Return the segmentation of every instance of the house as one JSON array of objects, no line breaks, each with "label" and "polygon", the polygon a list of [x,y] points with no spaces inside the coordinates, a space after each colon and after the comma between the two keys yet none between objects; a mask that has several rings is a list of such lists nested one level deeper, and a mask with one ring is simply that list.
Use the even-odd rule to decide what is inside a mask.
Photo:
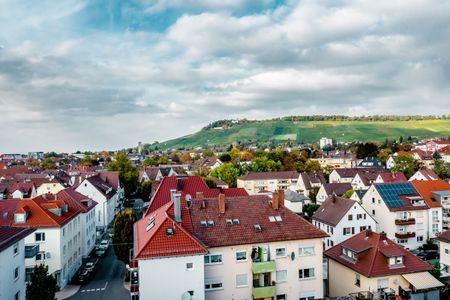
[{"label": "house", "polygon": [[297,214],[302,214],[303,212],[303,206],[311,203],[311,201],[308,197],[293,191],[289,190],[284,190],[284,204],[286,208],[296,213]]},{"label": "house", "polygon": [[220,159],[212,157],[207,157],[205,158],[201,158],[197,160],[196,160],[192,163],[191,170],[195,171],[196,170],[200,168],[203,168],[209,171],[211,171],[218,167],[222,165],[223,163]]},{"label": "house", "polygon": [[351,182],[352,188],[355,190],[361,190],[359,189],[367,190],[370,186],[371,184],[375,182],[378,177],[378,175],[384,172],[384,170],[380,168],[365,168],[363,169],[358,169],[352,181]]},{"label": "house", "polygon": [[[161,206],[153,210],[135,224],[134,249],[134,256],[138,262],[139,287],[131,290],[139,290],[139,299],[174,299],[182,297],[186,299],[270,299],[285,299],[298,298],[303,300],[323,297],[323,273],[322,240],[326,234],[284,207],[283,193],[274,193],[272,199],[261,195],[229,197],[223,194],[212,197],[204,197],[200,194],[190,197],[176,189],[167,192],[171,195]],[[161,184],[160,189],[166,185]]]},{"label": "house", "polygon": [[401,172],[385,172],[378,174],[378,175],[374,182],[377,183],[399,183],[406,182],[408,181],[405,175]]},{"label": "house", "polygon": [[327,137],[322,137],[319,141],[319,143],[320,149],[324,149],[325,148],[333,145],[333,143],[332,139],[326,138]]},{"label": "house", "polygon": [[352,154],[345,151],[336,150],[334,151],[327,151],[327,153],[317,158],[312,158],[311,160],[319,162],[320,166],[323,168],[327,167],[338,168],[353,168],[357,166],[357,160]]},{"label": "house", "polygon": [[[415,180],[410,182],[418,192],[427,202],[430,208],[428,217],[431,221],[430,225],[434,223],[438,224],[437,232],[442,232],[443,228],[447,229],[450,225],[450,183],[443,180],[419,181]],[[429,228],[430,231],[433,232],[433,228]],[[430,237],[434,239],[435,235],[432,235]]]},{"label": "house", "polygon": [[97,204],[95,207],[95,211],[96,225],[97,231],[102,231],[106,229],[113,221],[116,214],[119,210],[120,206],[119,199],[119,195],[116,190],[113,186],[102,179],[99,175],[95,175],[87,178],[83,180],[81,184],[75,189],[77,192],[82,194],[95,201]]},{"label": "house", "polygon": [[81,219],[80,212],[68,202],[55,198],[53,194],[50,198],[43,194],[33,199],[25,200],[20,200],[14,213],[14,217],[12,227],[24,228],[27,227],[36,229],[35,233],[25,237],[25,246],[30,248],[30,254],[25,260],[25,273],[28,279],[36,264],[43,264],[47,265],[49,269],[49,273],[55,277],[58,285],[61,289],[65,287],[81,265]]},{"label": "house", "polygon": [[377,222],[377,232],[385,231],[389,238],[408,249],[416,249],[424,244],[427,239],[432,238],[442,229],[442,222],[441,217],[437,216],[431,220],[429,217],[431,215],[429,201],[425,199],[419,194],[411,183],[392,183],[384,184],[376,183],[371,186],[365,194],[362,200],[362,205],[372,216]]},{"label": "house", "polygon": [[441,267],[442,277],[450,277],[450,230],[446,230],[438,235],[437,239],[439,242],[440,258],[440,262],[439,260]]},{"label": "house", "polygon": [[399,155],[409,155],[420,163],[421,163],[423,167],[430,168],[432,168],[434,164],[433,152],[429,152],[418,149],[414,149],[410,151],[399,151],[389,156],[389,157],[386,163],[387,168],[390,169],[394,167],[395,166],[395,162],[394,158]]},{"label": "house", "polygon": [[318,191],[322,185],[326,183],[326,179],[325,178],[321,172],[317,172],[309,173],[304,172],[299,175],[297,184],[297,188],[298,192],[304,194],[305,196],[309,196],[311,192],[315,189]]},{"label": "house", "polygon": [[321,205],[316,211],[312,217],[312,224],[318,228],[326,232],[329,236],[324,239],[324,247],[327,249],[342,242],[352,236],[368,229],[375,230],[376,226],[376,222],[364,209],[359,202],[353,200],[339,197],[335,195],[330,195]]},{"label": "house", "polygon": [[360,161],[357,167],[360,168],[384,168],[384,165],[375,157],[367,157]]},{"label": "house", "polygon": [[418,180],[438,180],[440,179],[433,170],[429,169],[420,169],[422,170],[418,170],[413,176],[409,178],[409,181]]},{"label": "house", "polygon": [[283,171],[279,172],[250,172],[243,176],[237,179],[237,188],[243,188],[250,194],[257,194],[261,191],[267,191],[272,192],[280,189],[297,191],[299,189],[298,185],[299,175],[296,171]]},{"label": "house", "polygon": [[367,190],[355,190],[350,197],[351,200],[354,200],[360,203],[362,203],[362,199],[365,194]]},{"label": "house", "polygon": [[332,183],[351,183],[353,179],[357,173],[358,169],[354,168],[337,168],[332,171],[329,176],[329,182]]},{"label": "house", "polygon": [[424,143],[418,144],[414,146],[414,149],[418,149],[420,150],[429,152],[433,153],[436,151],[438,151],[445,147],[450,146],[450,140],[431,140]]},{"label": "house", "polygon": [[94,248],[96,239],[96,228],[95,207],[97,203],[88,197],[70,188],[65,188],[67,189],[62,190],[56,194],[56,198],[63,200],[71,206],[80,211],[81,223],[81,254],[83,258],[87,257]]},{"label": "house", "polygon": [[161,181],[163,177],[170,176],[177,176],[178,174],[175,170],[174,168],[168,167],[147,167],[139,171],[139,178],[140,182],[148,181],[149,180],[153,182],[157,181]]},{"label": "house", "polygon": [[335,195],[340,197],[340,196],[344,195],[347,191],[352,190],[352,185],[349,183],[324,183],[320,188],[317,194],[316,199],[317,203],[320,204],[324,202],[330,195]]},{"label": "house", "polygon": [[54,178],[49,179],[43,178],[33,178],[28,180],[33,183],[36,187],[36,195],[38,196],[44,194],[55,194],[64,189],[65,189],[65,186],[58,180]]},{"label": "house", "polygon": [[29,199],[33,198],[37,196],[37,193],[34,184],[31,182],[14,182],[16,183],[11,183],[8,187],[8,197],[16,199]]},{"label": "house", "polygon": [[364,295],[371,293],[374,299],[385,299],[389,296],[399,295],[404,299],[439,299],[439,288],[444,286],[428,272],[434,268],[388,238],[384,232],[378,233],[366,230],[325,251],[325,255],[328,259],[329,297],[337,297],[360,293]]},{"label": "house", "polygon": [[0,278],[0,299],[6,299],[25,300],[26,293],[25,274],[25,238],[33,233],[36,230],[29,228],[0,227],[0,263],[1,267]]}]

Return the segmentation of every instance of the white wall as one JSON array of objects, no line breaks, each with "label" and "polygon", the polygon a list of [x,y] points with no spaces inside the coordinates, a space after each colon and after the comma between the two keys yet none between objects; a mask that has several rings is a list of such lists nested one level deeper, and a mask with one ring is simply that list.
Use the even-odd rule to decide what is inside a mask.
[{"label": "white wall", "polygon": [[90,252],[91,252],[95,245],[96,231],[96,226],[95,209],[91,209],[91,210],[85,213],[81,214],[81,226],[82,248],[82,256],[84,257],[88,256]]},{"label": "white wall", "polygon": [[[156,259],[139,260],[139,281],[140,299],[144,300],[163,299],[182,299],[182,294],[188,291],[194,291],[195,300],[205,300],[204,283],[204,255],[197,255],[195,256],[184,256]],[[194,263],[194,270],[188,270],[185,268],[187,263]]]},{"label": "white wall", "polygon": [[[19,292],[19,300],[25,300],[26,287],[25,282],[25,249],[24,238],[17,243],[18,249],[18,253],[14,255],[14,244],[0,252],[0,299],[9,299],[13,300],[16,293]],[[15,268],[19,268],[19,275],[18,279],[15,279]]]}]

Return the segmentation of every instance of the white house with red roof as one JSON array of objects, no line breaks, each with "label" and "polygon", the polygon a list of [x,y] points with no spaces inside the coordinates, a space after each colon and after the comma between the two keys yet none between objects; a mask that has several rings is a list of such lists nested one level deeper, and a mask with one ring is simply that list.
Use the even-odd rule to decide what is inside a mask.
[{"label": "white house with red roof", "polygon": [[420,181],[435,180],[439,180],[440,179],[436,173],[433,170],[424,168],[417,171],[414,175],[409,178],[409,181],[419,180]]},{"label": "white house with red roof", "polygon": [[375,233],[370,230],[366,230],[335,246],[324,253],[328,260],[328,274],[329,297],[337,297],[360,294],[367,297],[366,299],[387,299],[383,297],[400,295],[402,299],[432,299],[439,300],[439,288],[444,286],[428,272],[434,268],[388,238],[385,233]]},{"label": "white house with red roof", "polygon": [[379,174],[374,182],[377,183],[399,183],[406,182],[408,181],[405,175],[401,172],[384,172]]},{"label": "white house with red roof", "polygon": [[135,224],[134,255],[138,261],[139,287],[132,287],[133,292],[139,290],[140,299],[166,299],[175,299],[185,297],[189,299],[226,299],[298,298],[305,300],[311,297],[323,298],[323,279],[322,240],[326,234],[284,207],[283,192],[274,193],[273,197],[240,195],[238,191],[219,193],[205,190],[196,192],[195,184],[201,185],[196,180],[178,179],[174,187],[163,193],[162,189],[170,188],[169,177],[163,180],[156,195],[168,195],[169,199],[154,199],[144,217]]},{"label": "white house with red roof", "polygon": [[450,146],[450,140],[431,140],[424,143],[418,144],[413,147],[415,149],[417,149],[433,153],[433,152],[438,151],[445,147]]},{"label": "white house with red roof", "polygon": [[81,217],[79,209],[75,207],[65,200],[59,200],[53,195],[44,195],[28,200],[20,200],[15,211],[12,227],[29,227],[37,229],[34,234],[30,235],[25,238],[25,244],[31,248],[30,252],[39,251],[25,260],[25,264],[27,277],[31,274],[32,270],[36,264],[44,264],[48,266],[49,272],[55,277],[60,288],[64,288],[81,265],[82,252],[81,223]]}]

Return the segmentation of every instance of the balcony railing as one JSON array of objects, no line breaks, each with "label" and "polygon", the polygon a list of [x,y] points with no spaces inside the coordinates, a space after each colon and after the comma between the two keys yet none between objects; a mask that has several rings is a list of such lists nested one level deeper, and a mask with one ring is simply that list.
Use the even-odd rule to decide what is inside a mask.
[{"label": "balcony railing", "polygon": [[399,239],[404,239],[413,238],[417,235],[416,234],[415,232],[402,233],[398,232],[399,233],[395,233],[395,237]]},{"label": "balcony railing", "polygon": [[253,262],[252,265],[252,270],[253,274],[258,274],[274,272],[276,270],[275,261],[266,261],[264,262]]},{"label": "balcony railing", "polygon": [[39,244],[35,244],[37,245],[25,245],[25,258],[32,258],[36,257],[36,256],[39,252]]},{"label": "balcony railing", "polygon": [[396,219],[395,221],[395,225],[414,225],[416,222],[415,218],[410,218],[408,219]]},{"label": "balcony railing", "polygon": [[270,285],[272,286],[254,287],[253,288],[252,293],[253,299],[259,299],[270,298],[275,297],[275,285]]}]

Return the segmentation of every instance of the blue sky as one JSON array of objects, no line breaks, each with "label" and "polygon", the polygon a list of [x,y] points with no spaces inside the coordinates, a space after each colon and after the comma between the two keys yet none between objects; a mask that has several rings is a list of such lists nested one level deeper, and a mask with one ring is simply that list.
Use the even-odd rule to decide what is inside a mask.
[{"label": "blue sky", "polygon": [[255,1],[231,0],[179,0],[77,1],[73,0],[49,1],[0,1],[0,121],[0,152],[50,150],[64,151],[118,149],[135,145],[139,141],[148,142],[165,140],[194,132],[213,120],[228,118],[260,119],[295,114],[338,114],[357,115],[380,114],[446,114],[450,112],[450,64],[450,2],[436,0],[386,1],[265,0]]}]

